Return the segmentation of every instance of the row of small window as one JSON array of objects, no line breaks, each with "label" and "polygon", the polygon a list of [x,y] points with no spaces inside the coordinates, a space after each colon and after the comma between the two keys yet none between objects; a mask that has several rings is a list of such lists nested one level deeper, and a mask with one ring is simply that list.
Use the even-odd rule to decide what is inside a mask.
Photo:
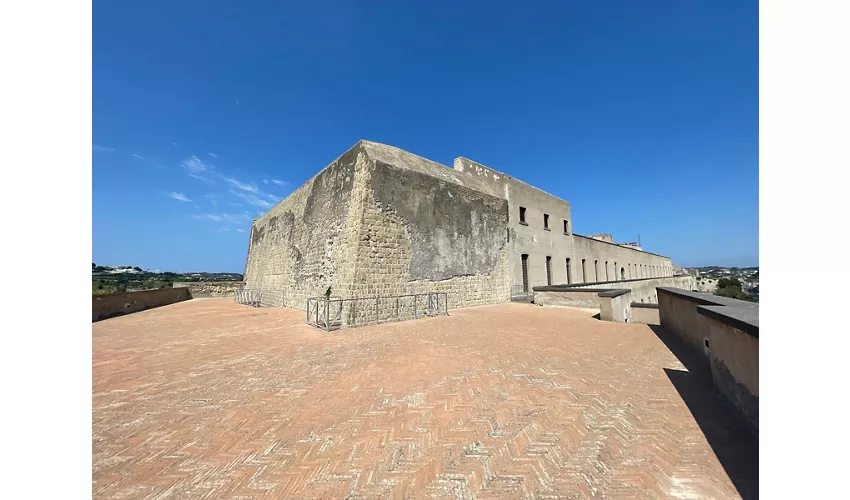
[{"label": "row of small window", "polygon": [[[669,276],[672,270],[664,266],[655,266],[640,264],[626,264],[626,267],[621,267],[617,270],[618,263],[614,261],[614,279],[612,280],[609,273],[609,261],[604,261],[605,281],[613,281],[631,279],[649,278]],[[523,287],[526,292],[529,290],[528,267],[528,254],[522,254],[522,267]],[[546,256],[547,285],[551,286],[553,284],[552,277],[551,256]],[[567,284],[572,284],[571,258],[566,258],[566,274]],[[587,283],[586,259],[581,259],[582,283]],[[594,268],[595,278],[594,282],[600,282],[598,260],[594,260]]]},{"label": "row of small window", "polygon": [[[524,225],[528,225],[528,222],[526,220],[526,207],[519,206],[519,223]],[[544,230],[551,230],[549,226],[549,214],[544,213],[543,218]],[[565,219],[563,222],[563,226],[564,234],[569,234],[569,221]]]}]

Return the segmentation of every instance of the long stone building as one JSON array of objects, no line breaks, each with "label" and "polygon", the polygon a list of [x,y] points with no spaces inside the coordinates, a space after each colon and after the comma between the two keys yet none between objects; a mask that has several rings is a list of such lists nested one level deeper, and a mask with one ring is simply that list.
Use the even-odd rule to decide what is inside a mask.
[{"label": "long stone building", "polygon": [[450,308],[508,301],[512,295],[541,285],[608,282],[674,276],[671,258],[644,251],[635,245],[616,244],[610,235],[583,236],[573,233],[570,203],[523,182],[462,157],[455,160],[453,169],[394,147],[363,140],[359,142],[252,224],[245,273],[246,288],[260,290],[267,303],[304,309],[308,297],[322,296],[329,286],[339,298],[387,296],[446,291]]}]

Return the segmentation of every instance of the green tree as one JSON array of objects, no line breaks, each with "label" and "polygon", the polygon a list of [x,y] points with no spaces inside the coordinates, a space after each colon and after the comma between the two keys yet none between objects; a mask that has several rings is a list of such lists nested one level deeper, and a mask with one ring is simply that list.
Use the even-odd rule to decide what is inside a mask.
[{"label": "green tree", "polygon": [[742,290],[742,286],[739,280],[734,278],[722,278],[718,280],[714,294],[719,296],[737,299],[751,301],[752,297]]}]

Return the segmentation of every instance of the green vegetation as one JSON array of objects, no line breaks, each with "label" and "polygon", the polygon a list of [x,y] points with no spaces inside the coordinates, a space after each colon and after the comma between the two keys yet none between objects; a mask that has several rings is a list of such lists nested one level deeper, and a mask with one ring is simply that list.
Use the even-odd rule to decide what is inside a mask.
[{"label": "green vegetation", "polygon": [[714,294],[719,296],[737,299],[741,300],[754,301],[750,295],[742,290],[742,284],[738,279],[732,278],[722,278],[718,280],[716,289]]},{"label": "green vegetation", "polygon": [[171,288],[174,282],[229,281],[242,281],[242,275],[235,273],[207,273],[203,272],[191,273],[157,272],[146,271],[138,267],[124,266],[115,267],[107,266],[99,266],[92,262],[92,294],[106,294],[119,292]]}]

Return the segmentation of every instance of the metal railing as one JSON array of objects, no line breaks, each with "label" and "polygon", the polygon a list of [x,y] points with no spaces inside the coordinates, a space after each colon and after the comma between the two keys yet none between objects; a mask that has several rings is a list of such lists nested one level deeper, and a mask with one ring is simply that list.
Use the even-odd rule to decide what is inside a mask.
[{"label": "metal railing", "polygon": [[448,315],[447,293],[443,292],[365,298],[315,297],[307,298],[307,323],[327,331],[373,324],[387,323],[440,315]]},{"label": "metal railing", "polygon": [[522,284],[515,284],[511,286],[511,301],[529,301],[533,299],[533,292],[530,288],[527,292]]},{"label": "metal railing", "polygon": [[261,307],[263,294],[261,290],[241,288],[236,290],[235,297],[235,301],[240,304],[253,306],[254,307]]}]

